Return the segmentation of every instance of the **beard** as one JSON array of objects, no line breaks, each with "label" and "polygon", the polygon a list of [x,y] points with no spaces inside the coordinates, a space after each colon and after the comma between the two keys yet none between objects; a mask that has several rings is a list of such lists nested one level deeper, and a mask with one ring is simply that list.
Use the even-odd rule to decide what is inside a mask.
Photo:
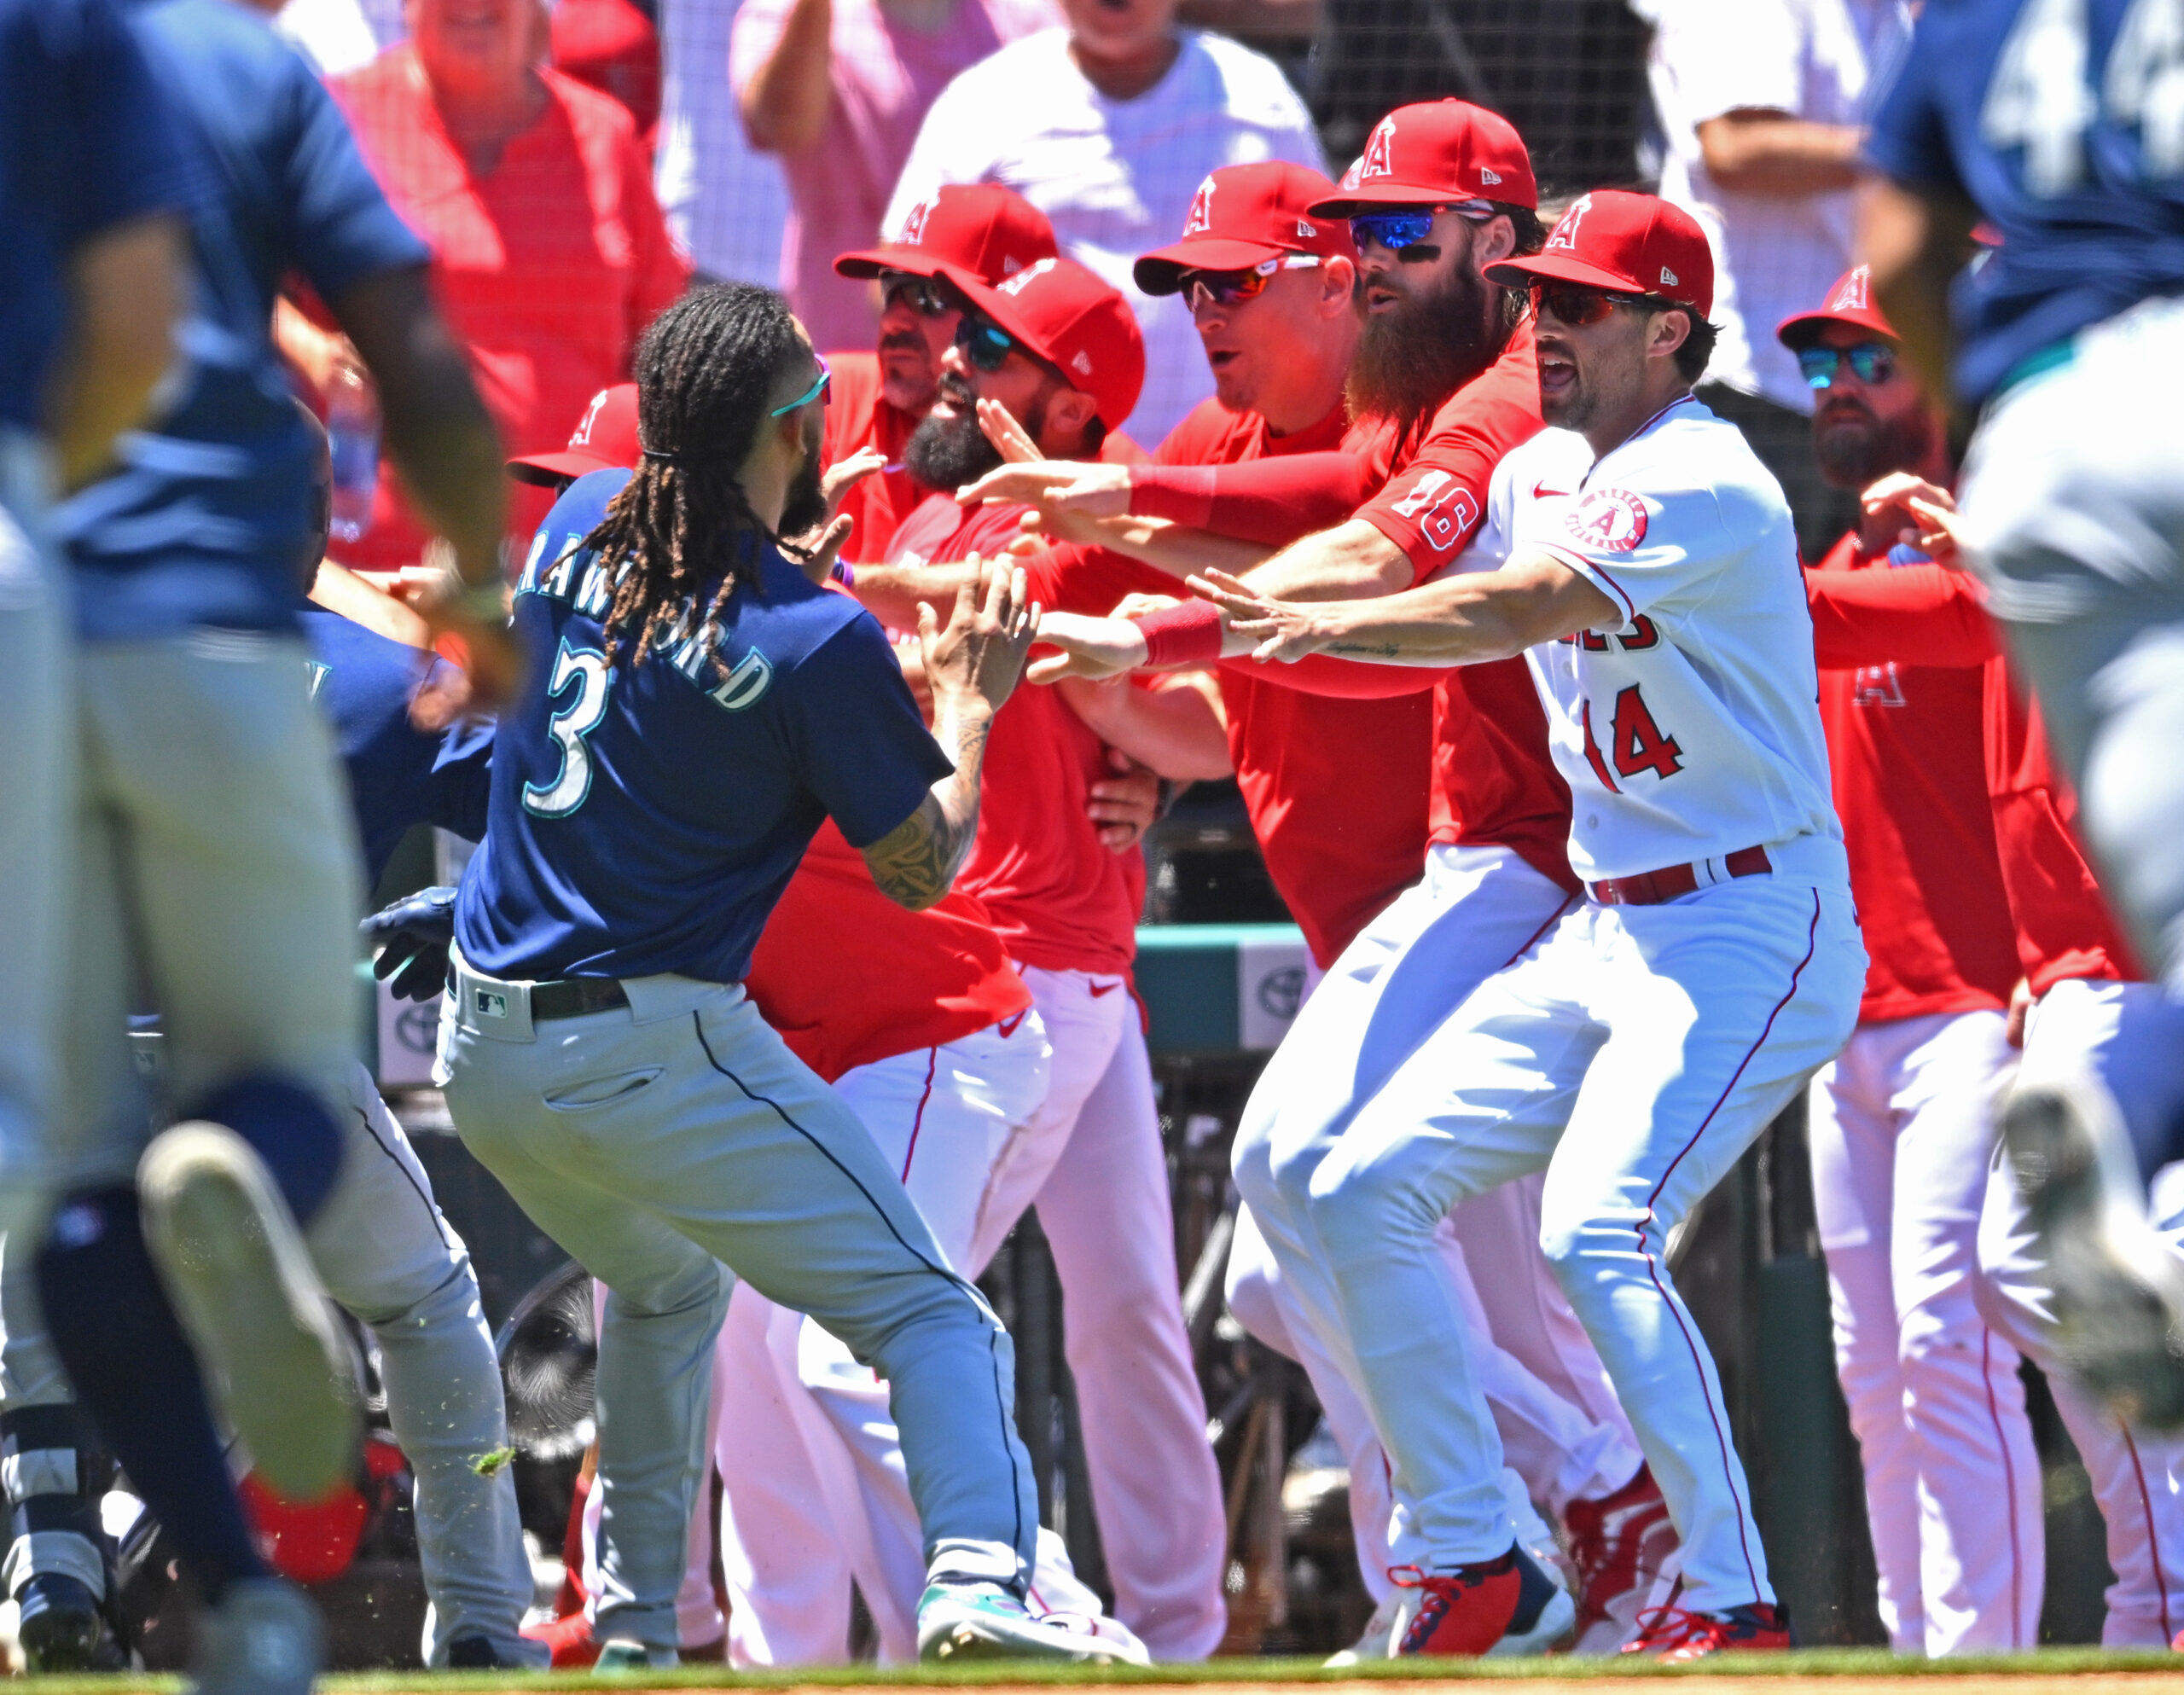
[{"label": "beard", "polygon": [[[919,423],[903,450],[903,465],[923,487],[938,491],[952,491],[974,481],[1003,463],[1001,455],[979,427],[974,392],[952,374],[944,374],[939,385],[941,396],[950,403],[951,415],[930,414]],[[1020,422],[1036,442],[1042,438],[1046,414],[1046,398],[1043,391]]]},{"label": "beard", "polygon": [[777,532],[785,537],[799,537],[828,521],[829,507],[822,485],[822,428],[816,415],[809,415],[804,429],[805,459],[788,485]]},{"label": "beard", "polygon": [[1450,394],[1484,370],[1502,351],[1503,326],[1497,287],[1492,287],[1466,264],[1459,264],[1432,290],[1367,317],[1345,390],[1352,416],[1385,417],[1407,430],[1435,410]]},{"label": "beard", "polygon": [[1885,420],[1862,406],[1842,407],[1815,422],[1813,438],[1815,459],[1824,479],[1833,487],[1859,491],[1895,471],[1914,469],[1926,459],[1932,445],[1932,425],[1921,413]]}]

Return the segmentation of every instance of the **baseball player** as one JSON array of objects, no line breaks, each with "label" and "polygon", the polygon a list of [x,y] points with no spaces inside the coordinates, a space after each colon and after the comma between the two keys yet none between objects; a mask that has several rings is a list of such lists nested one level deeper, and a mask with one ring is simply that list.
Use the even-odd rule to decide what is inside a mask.
[{"label": "baseball player", "polygon": [[[955,1266],[969,1273],[970,1233],[997,1152],[1044,1100],[1051,1053],[1028,991],[978,902],[955,891],[926,910],[911,913],[881,895],[864,862],[831,822],[822,827],[761,932],[744,986],[767,1023],[857,1112]],[[735,1291],[714,1354],[712,1450],[724,1484],[720,1553],[729,1600],[726,1652],[736,1665],[804,1664],[839,1659],[848,1641],[851,1582],[862,1592],[889,1660],[915,1658],[915,1610],[926,1575],[919,1529],[884,1384],[816,1325],[745,1286]],[[511,461],[511,475],[566,484],[593,470],[633,467],[640,456],[634,384],[597,396],[564,451]],[[1042,1528],[1031,1593],[1043,1611],[1070,1614],[1130,1659],[1144,1652],[1075,1576],[1059,1538]],[[678,1608],[678,1634],[686,1656],[723,1629],[712,1586],[712,1501],[701,1490]],[[591,1663],[598,1648],[587,1617],[540,1629],[560,1664]],[[585,1593],[596,1593],[599,1493],[585,1496]],[[826,564],[816,557],[804,570],[823,581]],[[1151,792],[1141,794],[1144,821],[1153,813]]]},{"label": "baseball player", "polygon": [[1689,398],[1711,340],[1711,259],[1702,229],[1655,197],[1598,191],[1573,202],[1541,253],[1490,266],[1490,279],[1535,286],[1541,405],[1554,427],[1508,454],[1493,475],[1485,564],[1385,600],[1276,603],[1228,578],[1209,586],[1269,659],[1321,651],[1380,661],[1466,664],[1525,651],[1574,808],[1569,851],[1587,896],[1547,925],[1404,1059],[1300,1184],[1275,1252],[1305,1239],[1339,1306],[1330,1343],[1347,1349],[1427,1550],[1420,1606],[1398,1652],[1479,1653],[1505,1636],[1542,1581],[1515,1541],[1496,1483],[1499,1445],[1471,1373],[1431,1228],[1454,1200],[1545,1166],[1542,1245],[1606,1362],[1683,1541],[1680,1593],[1627,1649],[1682,1661],[1728,1648],[1787,1646],[1710,1360],[1663,1264],[1666,1232],[1850,1031],[1865,966],[1831,801],[1806,614],[1786,504],[1740,436]]},{"label": "baseball player", "polygon": [[[9,893],[0,907],[0,1233],[20,1259],[42,1226],[44,1175],[58,1108],[61,984],[72,804],[73,723],[62,566],[49,527],[51,501],[107,467],[117,434],[140,421],[170,363],[185,274],[182,217],[195,187],[153,78],[117,9],[96,0],[61,5],[15,3],[0,8],[0,226],[15,258],[0,284],[0,707],[12,729],[0,758],[0,876]],[[9,1583],[20,1605],[18,1635],[30,1664],[82,1664],[90,1654],[80,1619],[96,1610],[96,1591]]]},{"label": "baseball player", "polygon": [[[1342,396],[1359,337],[1350,311],[1356,250],[1341,220],[1312,212],[1333,186],[1304,167],[1263,164],[1217,170],[1203,186],[1181,241],[1140,259],[1140,288],[1188,293],[1217,391],[1162,444],[1151,465],[1120,473],[1099,467],[1034,465],[990,474],[965,497],[1040,496],[1056,486],[1165,497],[1177,519],[1209,522],[1226,506],[1256,541],[1290,541],[1275,520],[1295,491],[1269,490],[1256,502],[1231,486],[1256,471],[1380,455],[1384,476],[1391,422],[1371,415],[1345,427]],[[1540,1265],[1536,1278],[1492,1277],[1474,1292],[1459,1236],[1496,1266],[1536,1261],[1536,1196],[1514,1189],[1472,1203],[1440,1239],[1469,1306],[1494,1332],[1481,1332],[1481,1370],[1513,1462],[1533,1495],[1568,1519],[1581,1580],[1580,1647],[1613,1646],[1629,1628],[1652,1574],[1635,1553],[1649,1527],[1666,1530],[1665,1514],[1588,1339]],[[1323,970],[1419,874],[1430,823],[1415,773],[1433,757],[1423,693],[1381,699],[1308,699],[1241,659],[1219,670],[1240,780],[1272,873]],[[1269,1344],[1305,1361],[1350,1461],[1352,1513],[1365,1580],[1380,1605],[1356,1653],[1385,1652],[1395,1599],[1385,1464],[1360,1403],[1300,1316],[1284,1316],[1288,1298],[1246,1207],[1230,1255],[1228,1294],[1232,1309]],[[1180,586],[1143,566],[1112,573],[1114,591]],[[1167,565],[1176,536],[1149,536]]]},{"label": "baseball player", "polygon": [[[1143,891],[1141,857],[1109,852],[1085,821],[1089,786],[1107,773],[1101,739],[1053,690],[1028,690],[997,720],[979,834],[963,875],[1021,967],[1054,1053],[1048,1095],[1035,1119],[1002,1151],[974,1228],[968,1263],[983,1266],[1028,1205],[1037,1204],[1065,1294],[1066,1349],[1077,1388],[1095,1503],[1120,1619],[1158,1659],[1203,1659],[1225,1629],[1223,1515],[1202,1398],[1182,1323],[1166,1172],[1141,1026],[1129,978]],[[973,409],[980,400],[1002,403],[1048,453],[1088,458],[1134,406],[1144,367],[1141,341],[1123,297],[1081,265],[1044,260],[990,287],[958,270],[948,273],[970,304],[944,364],[940,403],[905,451],[926,484],[953,489],[996,462]],[[945,494],[930,499],[897,533],[888,566],[858,567],[852,590],[890,623],[958,577],[966,556],[1004,548],[1018,532],[1019,507],[961,507]],[[1043,605],[1067,604],[1078,587],[1035,559],[1031,587]]]},{"label": "baseball player", "polygon": [[976,831],[978,775],[994,707],[1008,697],[1034,622],[1002,577],[959,595],[948,627],[921,621],[938,734],[927,732],[875,624],[804,578],[773,538],[823,515],[818,455],[827,374],[777,295],[743,284],[695,289],[656,320],[639,345],[641,467],[580,479],[542,526],[518,583],[514,632],[537,664],[537,685],[502,719],[486,837],[462,885],[439,1064],[459,1133],[539,1225],[607,1285],[598,1375],[600,1590],[592,1605],[604,1666],[675,1663],[675,1600],[704,1453],[711,1353],[735,1277],[822,1322],[886,1377],[925,1535],[930,1583],[918,1611],[921,1655],[1091,1657],[1100,1651],[1031,1617],[1022,1599],[1037,1523],[1028,1461],[1013,1428],[1014,1352],[976,1289],[954,1272],[865,1129],[762,1021],[740,985],[758,931],[823,817],[833,816],[892,899],[921,908],[945,895]]},{"label": "baseball player", "polygon": [[[1985,784],[2022,979],[2011,1002],[2012,1039],[2024,1048],[2018,1074],[2035,1085],[2089,1068],[2138,1127],[2165,1125],[2179,1106],[2167,1059],[2180,1032],[2173,1003],[2142,978],[2071,828],[2076,802],[2050,762],[2040,719],[2009,674],[1975,581],[1934,564],[1908,564],[1886,572],[1809,573],[1807,586],[1822,666],[1866,666],[1885,676],[1888,653],[1910,652],[1981,680]],[[2007,1344],[2040,1365],[2088,1471],[2106,1525],[2111,1583],[2102,1640],[2111,1646],[2166,1646],[2183,1616],[2184,1452],[2178,1437],[2122,1419],[2071,1381],[2068,1342],[2057,1326],[2052,1276],[2025,1202],[1999,1157],[1988,1164],[1978,1222],[1976,1297],[1984,1349]],[[2029,1509],[2019,1479],[2037,1460],[2012,1448],[1989,1465],[1992,1502],[1968,1539],[2007,1549],[2011,1607],[2037,1617],[2046,1573],[2036,1495]],[[1931,514],[1949,511],[1946,487],[1902,476],[1868,492],[1899,514],[1914,496],[1922,542],[1943,553],[1952,540]],[[2158,1180],[2158,1252],[2174,1257],[2184,1225],[2169,1171]]]},{"label": "baseball player", "polygon": [[[2161,0],[1965,0],[1928,9],[1874,113],[1866,158],[1888,180],[1868,183],[1860,231],[1880,296],[1928,386],[1982,409],[1962,488],[1966,547],[2085,809],[2087,839],[2135,945],[2175,997],[2184,976],[2184,778],[2172,753],[2184,718],[2184,535],[2169,400],[2184,369],[2184,155],[2170,113],[2175,21]],[[2036,1189],[2032,1210],[2042,1230],[2060,1233],[2048,1257],[2077,1367],[2096,1391],[2171,1421],[2184,1420],[2184,1364],[2175,1339],[2184,1320],[2184,1289],[2136,1209],[2101,1201],[2129,1190],[2133,1152],[2103,1130],[2122,1121],[2090,1075],[2017,1090],[2003,1131]],[[1978,220],[2002,238],[1955,302],[1955,363],[1944,371],[1944,293]],[[2135,1151],[2141,1177],[2181,1151],[2171,1129]]]},{"label": "baseball player", "polygon": [[[1856,1031],[1812,1084],[1809,1129],[1818,1228],[1829,1272],[1838,1370],[1862,1451],[1883,1623],[1896,1651],[1934,1656],[2030,1647],[2038,1640],[2041,1477],[2013,1346],[1986,1326],[1977,1309],[1978,1235],[1994,1145],[1991,1102],[2014,1059],[2005,1018],[2018,967],[1985,780],[1981,674],[1938,636],[1844,664],[1840,643],[1821,642],[1821,704],[1853,885],[1872,960]],[[1953,479],[1943,423],[1901,361],[1899,343],[1858,266],[1836,283],[1821,308],[1788,318],[1778,330],[1815,390],[1815,451],[1833,485],[1858,491],[1895,473],[1945,485]],[[1879,503],[1813,570],[1811,597],[1853,603],[1870,576],[1891,574],[1907,510]],[[1983,618],[1975,636],[1982,659],[1989,647]]]},{"label": "baseball player", "polygon": [[[352,1071],[357,852],[330,739],[305,688],[309,659],[295,622],[295,576],[315,527],[312,444],[268,334],[279,280],[299,270],[340,320],[379,382],[391,450],[450,540],[465,582],[496,583],[499,491],[472,474],[498,458],[489,421],[422,285],[423,250],[386,206],[323,89],[262,18],[212,0],[172,0],[127,13],[206,191],[191,213],[198,286],[183,339],[192,361],[157,423],[129,439],[114,469],[55,514],[74,571],[78,619],[78,790],[60,1199],[35,1272],[48,1337],[99,1432],[180,1550],[212,1607],[194,1651],[206,1686],[302,1689],[319,1657],[317,1616],[301,1593],[270,1577],[245,1524],[200,1377],[200,1361],[263,1479],[283,1497],[311,1499],[347,1473],[357,1434],[352,1373],[299,1234],[334,1187]],[[463,636],[481,697],[490,700],[511,653],[493,609],[455,597],[427,610],[433,628]],[[166,1032],[157,1138],[152,1092],[129,1052],[126,1013],[149,1002]]]}]

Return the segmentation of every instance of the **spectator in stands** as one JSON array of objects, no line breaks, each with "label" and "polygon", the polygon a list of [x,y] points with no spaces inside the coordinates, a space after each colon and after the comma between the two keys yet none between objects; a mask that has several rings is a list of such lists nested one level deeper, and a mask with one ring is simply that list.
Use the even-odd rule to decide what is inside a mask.
[{"label": "spectator in stands", "polygon": [[1659,192],[1699,219],[1715,247],[1718,343],[1699,398],[1739,427],[1786,489],[1806,557],[1816,560],[1857,517],[1855,503],[1822,482],[1811,452],[1812,395],[1771,327],[1821,297],[1851,263],[1852,186],[1866,92],[1908,38],[1907,0],[1632,0],[1633,9],[1656,24],[1648,70],[1665,143]]},{"label": "spectator in stands", "polygon": [[1184,297],[1149,298],[1136,290],[1132,272],[1136,256],[1170,241],[1185,224],[1199,184],[1217,167],[1277,158],[1321,169],[1324,160],[1304,105],[1272,61],[1224,38],[1177,27],[1175,0],[1061,0],[1069,26],[1018,41],[957,77],[932,106],[898,183],[883,227],[899,229],[912,207],[947,183],[1004,182],[1048,215],[1064,252],[1125,293],[1147,343],[1147,382],[1128,427],[1141,440],[1159,439],[1212,388]]},{"label": "spectator in stands", "polygon": [[553,67],[578,81],[613,96],[630,113],[648,160],[656,145],[661,105],[661,56],[659,36],[651,16],[631,0],[555,0],[551,14],[550,55]]},{"label": "spectator in stands", "polygon": [[752,148],[728,80],[729,44],[740,0],[659,0],[656,15],[661,42],[663,102],[655,174],[659,198],[675,235],[694,263],[700,281],[743,281],[778,285],[783,233],[790,211],[787,188],[779,160]]},{"label": "spectator in stands", "polygon": [[337,76],[362,67],[384,50],[404,38],[402,0],[287,0],[274,18],[276,30],[299,47],[323,78]]},{"label": "spectator in stands", "polygon": [[781,159],[793,206],[784,237],[779,282],[818,348],[871,345],[878,313],[868,286],[836,274],[832,261],[844,251],[868,247],[880,233],[882,215],[928,107],[956,75],[1008,44],[1061,23],[1054,0],[743,0],[732,35],[729,73],[752,144]]},{"label": "spectator in stands", "polygon": [[[547,22],[540,0],[411,0],[411,39],[331,85],[375,175],[395,208],[433,250],[433,285],[512,455],[555,448],[593,393],[628,377],[630,352],[642,329],[682,291],[688,267],[669,238],[630,116],[617,102],[541,65]],[[358,541],[334,548],[341,563],[389,572],[419,562],[427,537],[390,477],[382,474],[370,527]],[[301,348],[288,342],[309,376],[317,376],[340,357],[339,347]],[[526,537],[544,510],[538,497],[511,503],[511,535]]]}]

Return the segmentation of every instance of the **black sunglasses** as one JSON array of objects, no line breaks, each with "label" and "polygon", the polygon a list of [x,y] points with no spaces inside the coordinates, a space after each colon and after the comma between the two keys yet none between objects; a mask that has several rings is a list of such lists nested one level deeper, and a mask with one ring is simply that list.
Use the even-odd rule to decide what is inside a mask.
[{"label": "black sunglasses", "polygon": [[1549,314],[1570,327],[1587,327],[1604,321],[1618,305],[1658,311],[1663,304],[1644,295],[1592,288],[1573,284],[1534,284],[1530,292],[1535,316]]},{"label": "black sunglasses", "polygon": [[902,299],[920,316],[933,319],[961,309],[950,291],[939,280],[905,273],[883,272],[880,277],[885,306]]},{"label": "black sunglasses", "polygon": [[967,312],[957,325],[953,343],[972,364],[984,372],[999,371],[1012,351],[1022,351],[1029,357],[1038,357],[1014,337],[991,321]]}]

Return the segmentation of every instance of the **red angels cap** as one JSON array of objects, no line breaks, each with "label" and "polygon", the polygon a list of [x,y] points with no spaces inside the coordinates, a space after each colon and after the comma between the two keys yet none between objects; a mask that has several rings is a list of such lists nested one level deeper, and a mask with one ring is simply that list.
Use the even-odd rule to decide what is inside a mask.
[{"label": "red angels cap", "polygon": [[851,278],[876,278],[884,269],[931,278],[946,264],[960,267],[985,282],[998,282],[1043,258],[1055,258],[1060,251],[1048,217],[1018,194],[996,183],[949,184],[912,207],[895,240],[871,249],[843,253],[834,261],[836,273]]},{"label": "red angels cap", "polygon": [[1894,341],[1901,339],[1873,297],[1869,265],[1860,264],[1848,271],[1835,284],[1821,309],[1786,316],[1776,328],[1780,343],[1795,351],[1814,344],[1822,328],[1829,323],[1841,323],[1864,329]]},{"label": "red angels cap", "polygon": [[1378,206],[1492,201],[1536,208],[1539,195],[1528,151],[1514,127],[1499,114],[1459,99],[1400,106],[1381,119],[1368,138],[1362,155],[1346,171],[1336,193],[1314,203],[1309,210],[1317,217],[1345,219]]},{"label": "red angels cap", "polygon": [[1060,371],[1071,386],[1093,397],[1100,419],[1110,431],[1119,427],[1136,407],[1146,373],[1144,343],[1134,315],[1122,293],[1080,264],[1066,258],[1047,258],[990,286],[955,265],[943,266],[944,274],[964,293],[973,307]]},{"label": "red angels cap", "polygon": [[1605,189],[1587,194],[1572,203],[1553,229],[1540,254],[1503,261],[1485,270],[1488,281],[1519,287],[1537,280],[1572,282],[1586,287],[1666,298],[1707,316],[1713,303],[1714,262],[1706,235],[1696,221],[1679,207],[1653,195]]},{"label": "red angels cap", "polygon": [[507,461],[508,473],[518,481],[549,487],[602,469],[634,467],[641,454],[638,426],[638,389],[635,383],[624,383],[600,391],[589,403],[563,451],[521,456]]},{"label": "red angels cap", "polygon": [[1332,193],[1333,186],[1323,175],[1306,166],[1278,160],[1223,167],[1207,175],[1195,193],[1180,241],[1141,256],[1134,266],[1134,279],[1142,293],[1158,296],[1177,293],[1180,276],[1186,270],[1241,270],[1293,253],[1356,258],[1356,251],[1345,220],[1312,214],[1311,206]]}]

